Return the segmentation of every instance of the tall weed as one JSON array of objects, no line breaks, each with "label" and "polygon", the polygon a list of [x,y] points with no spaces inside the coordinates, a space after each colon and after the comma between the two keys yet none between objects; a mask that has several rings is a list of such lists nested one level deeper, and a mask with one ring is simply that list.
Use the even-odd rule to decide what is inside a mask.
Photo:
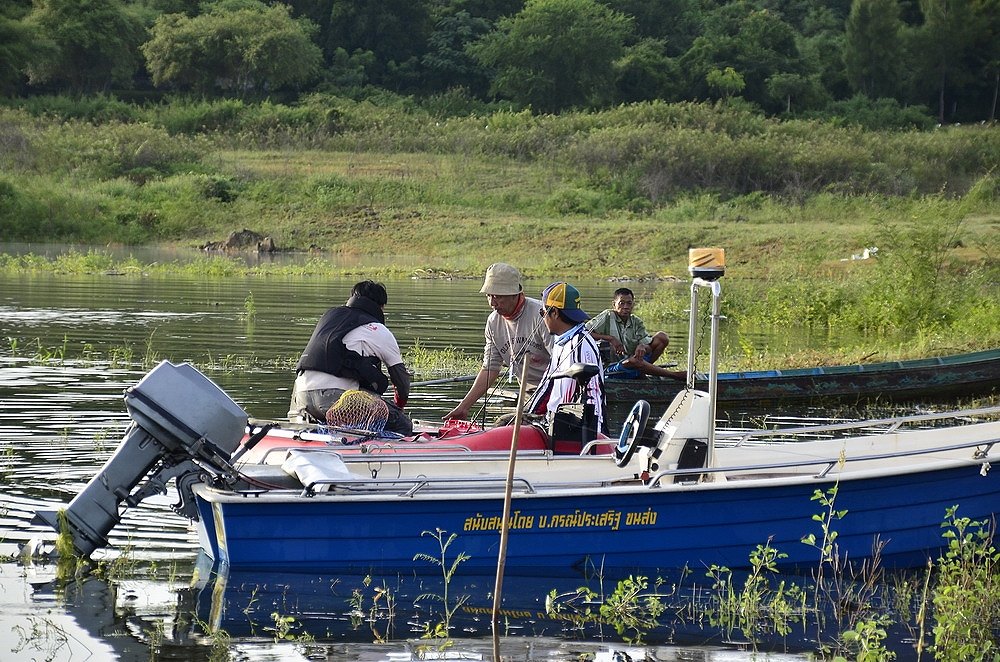
[{"label": "tall weed", "polygon": [[989,522],[978,522],[957,516],[957,507],[947,510],[944,536],[949,545],[948,549],[935,565],[936,577],[932,591],[934,644],[932,648],[935,659],[944,662],[995,660],[1000,656],[1000,619],[1000,554],[993,544],[993,531]]}]

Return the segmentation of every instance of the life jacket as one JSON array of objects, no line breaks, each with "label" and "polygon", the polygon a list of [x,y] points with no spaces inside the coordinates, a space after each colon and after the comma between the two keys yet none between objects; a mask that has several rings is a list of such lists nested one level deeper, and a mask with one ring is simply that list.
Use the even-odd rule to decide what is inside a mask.
[{"label": "life jacket", "polygon": [[361,326],[372,323],[384,324],[385,318],[380,306],[366,297],[353,296],[344,306],[329,309],[319,320],[296,366],[297,371],[315,370],[358,381],[361,388],[382,395],[390,382],[382,371],[382,361],[376,357],[364,356],[346,347],[343,340],[348,333]]}]

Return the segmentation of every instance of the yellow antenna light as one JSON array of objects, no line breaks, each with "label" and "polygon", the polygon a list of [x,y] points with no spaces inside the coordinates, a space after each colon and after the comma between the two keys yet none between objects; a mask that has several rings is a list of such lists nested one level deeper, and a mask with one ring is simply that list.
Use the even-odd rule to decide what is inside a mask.
[{"label": "yellow antenna light", "polygon": [[725,254],[723,248],[714,247],[710,248],[689,248],[689,271],[692,277],[700,278],[707,281],[713,281],[723,276],[725,272]]}]

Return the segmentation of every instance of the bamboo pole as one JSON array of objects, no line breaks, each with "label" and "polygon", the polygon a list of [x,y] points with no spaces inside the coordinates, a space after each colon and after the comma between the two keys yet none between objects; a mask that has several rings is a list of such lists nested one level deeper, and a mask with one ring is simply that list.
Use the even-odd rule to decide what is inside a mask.
[{"label": "bamboo pole", "polygon": [[522,363],[522,371],[512,434],[510,451],[506,478],[496,577],[492,613],[493,657],[494,662],[500,662],[498,621],[502,594],[502,588],[509,535],[509,521],[511,505],[511,497],[518,442],[523,417],[526,386],[528,360],[526,356]]}]

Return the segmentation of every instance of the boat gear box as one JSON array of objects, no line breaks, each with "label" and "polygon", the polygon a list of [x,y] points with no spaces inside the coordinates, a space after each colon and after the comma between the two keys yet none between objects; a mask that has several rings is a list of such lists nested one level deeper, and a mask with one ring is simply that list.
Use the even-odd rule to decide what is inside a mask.
[{"label": "boat gear box", "polygon": [[136,423],[164,444],[190,448],[196,447],[201,440],[206,440],[228,455],[234,451],[243,437],[248,420],[248,414],[211,380],[190,364],[174,364],[164,360],[125,393],[126,406]]}]

